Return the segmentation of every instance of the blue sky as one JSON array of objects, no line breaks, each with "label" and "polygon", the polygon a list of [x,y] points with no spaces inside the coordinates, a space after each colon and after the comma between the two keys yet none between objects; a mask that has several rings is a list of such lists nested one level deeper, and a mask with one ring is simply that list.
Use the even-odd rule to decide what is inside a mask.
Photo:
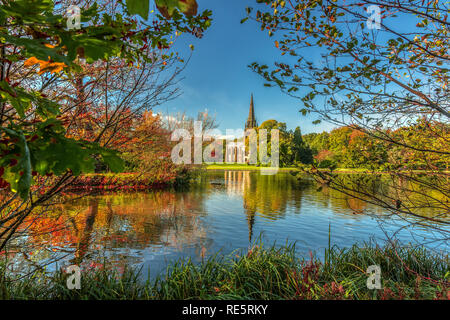
[{"label": "blue sky", "polygon": [[233,129],[243,128],[248,113],[250,101],[250,93],[254,94],[256,116],[259,123],[269,119],[274,119],[286,123],[289,129],[293,129],[297,126],[301,127],[303,133],[318,132],[331,129],[331,125],[324,124],[314,125],[310,123],[317,118],[313,115],[303,116],[298,111],[303,108],[301,101],[290,97],[284,94],[277,88],[268,88],[263,86],[264,80],[248,68],[249,63],[257,62],[270,64],[281,55],[274,45],[274,38],[270,38],[266,32],[261,32],[257,24],[251,21],[241,24],[240,20],[246,16],[245,7],[258,5],[255,0],[197,0],[200,10],[209,9],[213,11],[213,23],[202,39],[197,39],[192,36],[184,34],[176,40],[175,49],[185,57],[189,55],[189,44],[193,44],[195,49],[189,63],[182,74],[183,79],[180,84],[183,94],[178,98],[159,107],[154,111],[174,113],[186,111],[189,115],[193,116],[207,108],[211,114],[215,114],[219,127],[223,131],[228,128]]}]

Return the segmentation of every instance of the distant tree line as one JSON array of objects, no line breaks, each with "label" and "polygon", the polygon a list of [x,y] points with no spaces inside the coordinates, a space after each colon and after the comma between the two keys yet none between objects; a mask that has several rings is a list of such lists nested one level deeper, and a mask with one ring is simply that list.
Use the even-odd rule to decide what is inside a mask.
[{"label": "distant tree line", "polygon": [[[343,168],[362,168],[376,170],[391,170],[395,169],[406,170],[425,170],[430,167],[436,170],[448,168],[450,157],[446,155],[430,154],[422,150],[430,147],[437,148],[444,145],[444,141],[450,139],[450,126],[444,123],[436,122],[430,123],[419,120],[416,124],[406,127],[402,127],[389,132],[389,136],[394,136],[396,140],[415,147],[414,149],[406,149],[396,143],[385,140],[378,139],[354,126],[346,126],[334,129],[330,132],[314,133],[306,134],[302,138],[306,146],[311,150],[313,157],[313,162],[320,168],[336,167]],[[431,130],[435,132],[435,138],[420,133],[426,130]]]},{"label": "distant tree line", "polygon": [[[406,149],[388,140],[383,140],[373,137],[370,133],[365,132],[356,126],[345,126],[337,128],[329,132],[302,134],[299,126],[293,130],[288,130],[285,123],[274,120],[267,120],[257,128],[269,130],[278,129],[280,133],[280,166],[284,167],[300,164],[314,165],[319,168],[360,168],[374,170],[389,170],[393,169],[408,170],[424,170],[431,167],[437,169],[447,169],[450,162],[450,157],[446,155],[430,154],[421,150],[431,147],[437,148],[450,138],[450,125],[436,121],[431,124],[425,121],[419,120],[413,125],[399,128],[388,132],[389,136],[394,136],[397,141],[401,141],[405,144],[413,145],[415,149]],[[434,138],[420,133],[425,130],[433,130],[435,134]]]}]

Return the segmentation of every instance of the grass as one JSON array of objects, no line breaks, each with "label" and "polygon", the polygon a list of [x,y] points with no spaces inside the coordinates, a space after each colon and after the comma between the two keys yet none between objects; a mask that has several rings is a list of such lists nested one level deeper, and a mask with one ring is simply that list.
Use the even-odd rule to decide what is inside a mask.
[{"label": "grass", "polygon": [[[219,164],[211,163],[206,166],[206,170],[241,170],[258,171],[266,167],[236,163],[237,164]],[[344,173],[365,173],[372,172],[368,169],[360,168],[337,168],[333,171]],[[298,167],[294,166],[288,167],[281,167],[277,169],[280,171],[300,171]],[[329,169],[324,168],[320,168],[319,171],[328,171]]]},{"label": "grass", "polygon": [[[37,273],[22,279],[13,281],[6,275],[5,268],[0,266],[0,299],[7,299],[450,299],[449,282],[450,275],[448,256],[437,256],[421,248],[400,248],[356,245],[347,249],[332,248],[326,251],[325,262],[321,262],[312,255],[309,259],[296,258],[294,246],[274,247],[264,248],[260,246],[255,246],[247,252],[227,256],[215,255],[198,265],[189,260],[175,262],[169,266],[167,272],[153,280],[141,281],[139,271],[128,269],[121,274],[107,269],[82,271],[81,290],[69,290],[66,286],[67,275],[62,272],[58,272],[48,275]],[[381,277],[383,290],[369,290],[366,285],[367,277],[365,271],[369,265],[378,264],[382,271]]]},{"label": "grass", "polygon": [[[259,167],[255,165],[239,164],[208,164],[206,167],[207,170],[241,170],[258,171],[262,169],[270,169],[267,167]],[[281,168],[278,168],[279,171],[290,171],[295,170],[293,171],[298,171],[298,167],[285,167]]]},{"label": "grass", "polygon": [[[266,167],[259,167],[255,165],[239,164],[219,164],[211,163],[206,165],[206,170],[239,170],[258,171]],[[374,170],[363,168],[337,168],[332,171],[338,173],[365,173],[372,174],[370,173],[383,174],[388,172],[382,171]],[[293,166],[291,167],[282,167],[278,168],[279,172],[300,171],[298,167]],[[417,174],[424,173],[429,173],[432,171],[422,170],[404,170],[404,172]],[[325,168],[319,168],[318,171],[329,171],[329,169]],[[446,174],[450,173],[450,171],[445,170],[440,173]]]}]

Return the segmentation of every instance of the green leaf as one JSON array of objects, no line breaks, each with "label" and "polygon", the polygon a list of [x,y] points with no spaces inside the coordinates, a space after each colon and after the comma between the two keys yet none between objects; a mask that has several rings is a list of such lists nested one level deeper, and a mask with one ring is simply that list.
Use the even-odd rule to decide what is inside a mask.
[{"label": "green leaf", "polygon": [[19,194],[20,197],[24,200],[28,199],[28,194],[31,184],[31,166],[30,151],[25,137],[22,132],[18,132],[8,128],[1,128],[7,135],[18,140],[15,144],[16,157],[12,158],[4,159],[3,160],[11,161],[13,159],[17,160],[16,164],[12,166],[8,166],[7,171],[4,175],[4,179],[10,184],[11,191]]},{"label": "green leaf", "polygon": [[37,113],[45,118],[55,115],[59,114],[59,106],[56,102],[43,98],[40,93],[34,92],[27,92],[22,88],[18,87],[14,88],[5,81],[0,81],[0,98],[9,101],[16,111],[21,118],[25,118],[25,112],[30,109],[33,103],[36,108]]},{"label": "green leaf", "polygon": [[19,173],[20,177],[18,183],[18,192],[20,196],[24,200],[28,198],[28,194],[31,184],[31,169],[30,152],[25,138],[23,134],[20,137],[20,141],[22,145],[23,150],[23,154],[20,160],[18,165],[23,170]]},{"label": "green leaf", "polygon": [[126,0],[126,5],[129,13],[132,14],[136,14],[140,15],[143,19],[147,20],[148,19],[149,5],[149,0]]},{"label": "green leaf", "polygon": [[194,16],[197,14],[198,6],[196,0],[155,0],[157,7],[160,12],[166,19],[170,19],[174,14],[177,8],[179,10],[187,16]]},{"label": "green leaf", "polygon": [[108,150],[104,149],[100,153],[104,162],[108,165],[109,169],[114,172],[120,172],[124,170],[124,161],[118,156],[117,152],[116,152],[112,150]]},{"label": "green leaf", "polygon": [[32,39],[15,37],[1,32],[1,36],[5,38],[6,41],[11,43],[19,47],[24,47],[29,55],[30,56],[34,56],[41,60],[48,60],[50,56],[53,62],[62,62],[66,64],[66,65],[70,65],[71,63],[67,57],[58,53],[56,48],[50,48],[46,47],[44,43],[39,39]]}]

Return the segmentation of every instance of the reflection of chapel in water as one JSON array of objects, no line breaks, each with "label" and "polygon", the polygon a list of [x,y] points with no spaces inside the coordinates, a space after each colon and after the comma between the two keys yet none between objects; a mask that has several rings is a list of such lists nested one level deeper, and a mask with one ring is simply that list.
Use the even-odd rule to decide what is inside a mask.
[{"label": "reflection of chapel in water", "polygon": [[[304,188],[295,177],[286,179],[286,175],[282,174],[272,175],[262,175],[258,173],[247,170],[230,170],[224,172],[224,184],[228,195],[234,198],[241,198],[243,203],[243,210],[248,228],[248,236],[250,243],[254,234],[254,228],[256,213],[260,219],[273,221],[284,218],[288,208],[299,214],[301,206],[301,193]],[[304,183],[303,186],[309,186]]]},{"label": "reflection of chapel in water", "polygon": [[224,171],[224,179],[228,194],[236,194],[243,195],[243,205],[245,213],[247,220],[249,235],[249,241],[250,243],[252,238],[253,232],[253,226],[255,221],[256,205],[256,199],[251,197],[246,197],[245,194],[251,187],[251,182],[250,171]]},{"label": "reflection of chapel in water", "polygon": [[[225,160],[229,163],[244,163],[248,161],[248,155],[245,150],[245,138],[243,137],[234,141],[227,141],[226,146],[226,155]],[[245,124],[244,132],[248,129],[253,129],[257,127],[257,123],[255,115],[254,108],[253,94],[252,93],[251,98],[249,113],[247,120]]]}]

